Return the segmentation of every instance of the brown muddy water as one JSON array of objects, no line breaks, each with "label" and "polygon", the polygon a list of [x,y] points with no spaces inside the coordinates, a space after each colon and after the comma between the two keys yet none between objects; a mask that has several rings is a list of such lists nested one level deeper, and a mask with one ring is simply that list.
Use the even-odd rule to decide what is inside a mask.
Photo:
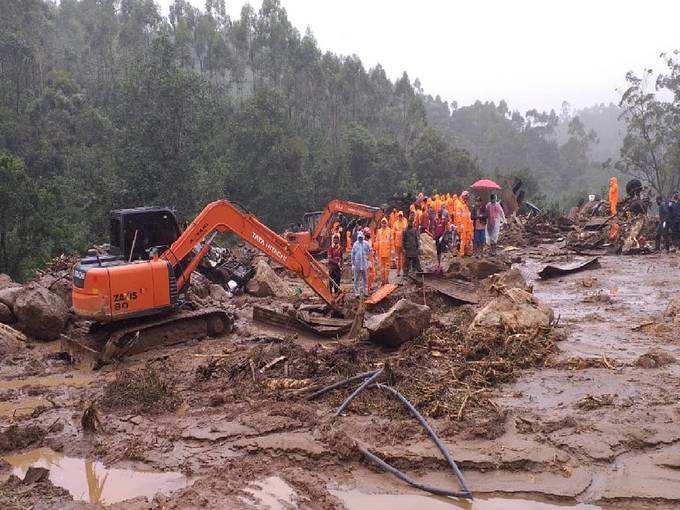
[{"label": "brown muddy water", "polygon": [[104,505],[110,504],[142,496],[151,498],[158,493],[168,493],[185,487],[191,484],[191,480],[178,472],[160,472],[129,469],[107,468],[101,462],[80,458],[68,457],[47,448],[40,448],[20,454],[3,457],[12,467],[12,473],[22,479],[29,467],[42,467],[49,470],[49,478],[53,484],[68,490],[75,500]]},{"label": "brown muddy water", "polygon": [[543,502],[534,500],[488,497],[476,498],[472,501],[457,500],[434,496],[417,494],[367,494],[355,491],[330,491],[341,500],[348,510],[361,510],[369,508],[373,510],[410,510],[414,509],[433,510],[569,510],[598,510],[598,506],[583,504],[562,504],[554,502]]},{"label": "brown muddy water", "polygon": [[[352,489],[336,489],[329,492],[337,497],[348,510],[411,510],[415,509],[424,510],[599,510],[599,506],[584,504],[562,503],[516,498],[487,497],[477,498],[471,501],[434,496],[423,493],[391,494],[371,494]],[[287,510],[297,508],[297,492],[286,481],[277,476],[272,476],[253,483],[244,490],[249,495],[243,499],[244,503],[255,503],[256,507],[272,510]]]}]

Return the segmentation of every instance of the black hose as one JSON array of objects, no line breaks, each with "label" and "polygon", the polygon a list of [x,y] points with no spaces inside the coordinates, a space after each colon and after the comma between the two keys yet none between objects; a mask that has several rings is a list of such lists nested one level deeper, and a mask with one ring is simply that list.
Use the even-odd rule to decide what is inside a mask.
[{"label": "black hose", "polygon": [[[379,383],[371,386],[373,382],[382,374],[384,367],[376,371],[357,388],[340,406],[335,413],[336,418],[344,410],[347,405],[367,387],[377,387],[391,393],[399,399],[426,430],[433,441],[444,456],[464,490],[460,492],[451,491],[426,485],[416,481],[359,445],[358,449],[369,459],[410,485],[433,494],[452,497],[474,499],[466,483],[462,474],[448,450],[427,422],[417,410],[400,392],[393,388]],[[358,374],[357,378],[365,377],[365,374]]]},{"label": "black hose", "polygon": [[383,372],[384,368],[379,368],[381,369],[375,371],[372,376],[371,376],[362,383],[337,409],[335,415],[337,418],[341,413],[353,399],[361,393],[364,389],[375,381]]},{"label": "black hose", "polygon": [[377,464],[384,469],[402,480],[412,486],[427,492],[437,495],[451,497],[472,499],[472,495],[467,492],[457,492],[430,486],[412,479],[399,470],[395,468],[369,451],[361,445],[357,445],[358,449],[370,460]]},{"label": "black hose", "polygon": [[325,387],[317,391],[306,397],[306,400],[313,400],[322,395],[328,392],[346,385],[352,382],[363,379],[372,375],[379,370],[375,370],[358,374],[344,380]]},{"label": "black hose", "polygon": [[[456,497],[463,497],[472,499],[472,496],[462,474],[451,455],[448,449],[443,443],[421,414],[417,410],[401,393],[392,387],[377,383],[376,386],[381,389],[391,392],[395,396],[408,408],[411,413],[427,431],[430,437],[444,456],[455,474],[464,490],[462,493],[449,493],[449,495]],[[407,476],[401,473],[401,477],[395,467],[389,470],[404,480],[413,485],[436,494],[443,494],[451,491],[440,489],[435,489],[435,491],[429,490],[433,488],[426,488],[417,482],[408,481]],[[377,459],[376,455],[372,455],[371,460]]]}]

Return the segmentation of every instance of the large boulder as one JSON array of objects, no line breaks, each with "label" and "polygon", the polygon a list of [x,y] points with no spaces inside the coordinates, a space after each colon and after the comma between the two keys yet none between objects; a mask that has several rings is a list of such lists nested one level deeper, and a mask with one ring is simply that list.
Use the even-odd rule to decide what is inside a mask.
[{"label": "large boulder", "polygon": [[554,314],[551,308],[524,290],[516,288],[511,288],[503,291],[501,295],[493,300],[477,313],[469,327],[469,333],[481,330],[487,330],[491,328],[506,329],[517,333],[526,332],[540,328],[549,327],[554,319]]},{"label": "large boulder", "polygon": [[11,309],[13,309],[17,296],[23,291],[23,287],[19,286],[13,286],[0,289],[0,303],[5,305]]},{"label": "large boulder", "polygon": [[419,256],[421,265],[424,269],[436,267],[437,261],[436,245],[434,240],[428,233],[420,233],[420,243]]},{"label": "large boulder", "polygon": [[47,289],[61,298],[65,305],[69,308],[72,306],[72,284],[70,271],[65,270],[57,271],[56,272],[48,273],[36,280],[37,284]]},{"label": "large boulder", "polygon": [[5,324],[12,324],[17,321],[12,311],[8,306],[3,303],[0,303],[0,323]]},{"label": "large boulder", "polygon": [[430,323],[431,311],[428,306],[417,304],[402,298],[385,313],[365,316],[364,327],[369,331],[369,340],[390,347],[398,347],[403,343],[421,334]]},{"label": "large boulder", "polygon": [[255,274],[251,280],[246,284],[246,292],[252,295],[259,297],[273,296],[283,298],[291,298],[295,295],[291,287],[287,284],[277,275],[264,258],[258,258],[255,264]]},{"label": "large boulder", "polygon": [[54,340],[64,331],[68,317],[68,310],[62,299],[38,284],[33,283],[24,287],[23,291],[18,295],[14,304],[13,311],[19,322],[19,327],[29,335],[42,340]]}]

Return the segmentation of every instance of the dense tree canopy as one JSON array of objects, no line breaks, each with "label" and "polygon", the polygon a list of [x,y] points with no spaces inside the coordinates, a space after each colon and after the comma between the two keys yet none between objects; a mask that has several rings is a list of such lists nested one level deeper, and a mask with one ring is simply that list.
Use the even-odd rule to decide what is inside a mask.
[{"label": "dense tree canopy", "polygon": [[174,206],[181,217],[190,218],[208,201],[225,196],[245,204],[272,228],[281,229],[299,220],[304,211],[319,209],[330,199],[339,196],[380,206],[396,192],[423,190],[458,190],[478,176],[529,172],[546,190],[556,190],[590,163],[582,161],[594,139],[577,133],[560,147],[553,134],[560,120],[553,112],[511,112],[506,104],[478,103],[460,108],[424,94],[418,80],[412,81],[406,72],[393,83],[379,65],[367,71],[357,56],[342,56],[320,50],[311,32],[300,34],[291,24],[279,0],[264,0],[258,12],[246,4],[237,20],[228,17],[223,0],[207,0],[203,11],[182,0],[175,0],[165,18],[153,0],[6,0],[0,3],[0,210],[0,271],[24,278],[37,263],[58,252],[80,249],[106,238],[109,209],[153,204]]}]

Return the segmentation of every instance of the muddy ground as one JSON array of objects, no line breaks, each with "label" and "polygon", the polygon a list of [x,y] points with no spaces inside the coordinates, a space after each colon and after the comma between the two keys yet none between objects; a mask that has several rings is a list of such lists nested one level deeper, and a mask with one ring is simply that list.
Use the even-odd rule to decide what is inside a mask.
[{"label": "muddy ground", "polygon": [[[58,343],[37,343],[0,361],[0,422],[7,433],[1,438],[0,501],[2,508],[89,508],[107,504],[115,508],[472,508],[476,509],[623,508],[680,508],[680,377],[677,325],[662,316],[670,299],[679,294],[680,280],[674,277],[680,264],[680,255],[603,256],[599,268],[547,281],[536,280],[536,272],[545,264],[573,261],[558,244],[523,250],[518,267],[534,287],[534,294],[552,306],[559,319],[557,348],[539,352],[531,367],[514,366],[511,374],[497,373],[497,383],[486,387],[437,386],[417,367],[442,371],[436,378],[463,377],[459,372],[445,373],[446,364],[430,364],[429,359],[449,356],[445,343],[459,341],[458,332],[471,320],[476,307],[454,306],[441,297],[425,296],[435,311],[439,328],[395,352],[346,340],[326,340],[252,323],[252,299],[236,299],[237,332],[213,340],[194,340],[162,350],[150,351],[92,373],[68,365],[58,354]],[[477,499],[473,503],[430,496],[408,486],[366,461],[355,446],[362,443],[413,477],[455,490],[457,485],[444,460],[417,423],[401,407],[373,390],[356,400],[345,415],[333,420],[334,409],[351,390],[341,389],[315,401],[307,401],[299,386],[326,383],[386,363],[393,368],[392,381],[422,410],[453,453]],[[50,479],[24,486],[11,474],[21,477],[32,464],[50,468]]]}]

